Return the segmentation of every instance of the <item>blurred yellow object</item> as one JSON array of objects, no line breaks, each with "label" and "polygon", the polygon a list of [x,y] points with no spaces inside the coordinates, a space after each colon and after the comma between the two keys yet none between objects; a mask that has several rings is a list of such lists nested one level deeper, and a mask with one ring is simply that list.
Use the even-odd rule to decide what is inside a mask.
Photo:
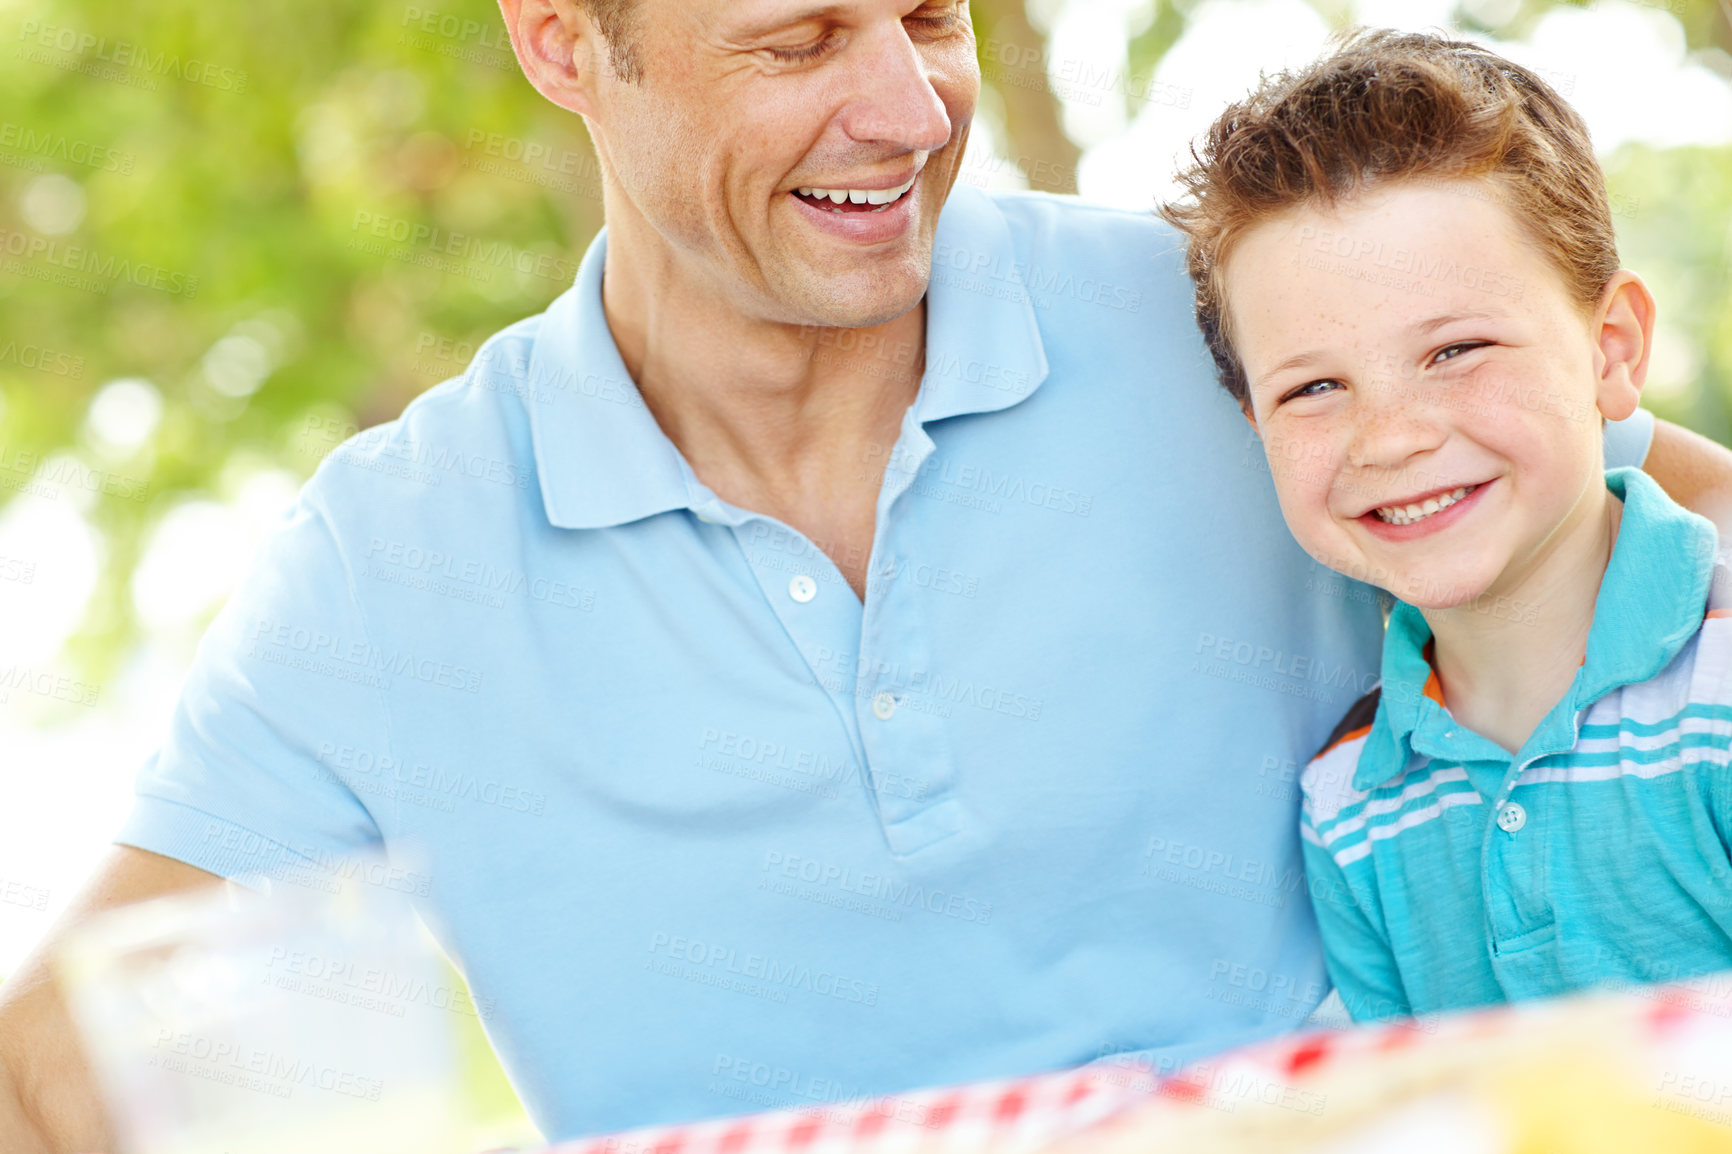
[{"label": "blurred yellow object", "polygon": [[1145,1104],[1050,1148],[1049,1154],[1239,1154],[1369,1154],[1381,1151],[1429,1154],[1732,1154],[1732,1064],[1732,1024],[1724,1006],[1678,1013],[1651,991],[1644,995],[1597,995],[1303,1039],[1230,1055],[1190,1069]]},{"label": "blurred yellow object", "polygon": [[1655,1094],[1641,1095],[1618,1068],[1604,1061],[1558,1052],[1542,1058],[1542,1062],[1513,1071],[1508,1082],[1493,1089],[1505,1117],[1511,1121],[1514,1154],[1629,1154],[1634,1151],[1653,1151],[1668,1154],[1718,1154],[1732,1150],[1732,1129],[1689,1113],[1689,1104]]}]

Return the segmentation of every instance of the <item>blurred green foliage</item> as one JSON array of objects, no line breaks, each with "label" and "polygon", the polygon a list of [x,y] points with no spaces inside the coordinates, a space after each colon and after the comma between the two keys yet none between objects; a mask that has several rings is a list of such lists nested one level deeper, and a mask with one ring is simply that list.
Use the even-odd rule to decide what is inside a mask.
[{"label": "blurred green foliage", "polygon": [[[580,253],[601,222],[598,189],[582,121],[541,100],[517,71],[496,10],[487,0],[359,5],[331,3],[216,5],[174,0],[146,6],[82,0],[57,5],[0,5],[0,443],[4,501],[43,457],[65,447],[117,479],[87,515],[107,540],[108,565],[69,661],[100,678],[134,640],[126,583],[151,524],[185,493],[224,494],[247,468],[274,464],[307,476],[329,444],[302,436],[311,417],[330,429],[389,420],[420,390],[463,369],[457,352],[512,320],[540,310],[569,283],[553,274]],[[165,396],[159,431],[133,454],[107,455],[80,432],[89,400],[103,383],[120,376],[149,379]],[[46,236],[39,219],[70,210],[86,205],[76,229]],[[447,273],[411,261],[442,261]]]},{"label": "blurred green foliage", "polygon": [[1682,375],[1680,381],[1650,378],[1643,403],[1657,414],[1726,444],[1732,444],[1732,219],[1732,149],[1683,148],[1662,150],[1633,146],[1621,150],[1605,165],[1623,262],[1644,277],[1660,300],[1661,341],[1683,342],[1670,350],[1669,363]]},{"label": "blurred green foliage", "polygon": [[[111,482],[88,516],[105,540],[108,563],[66,662],[88,677],[106,677],[137,635],[126,586],[152,524],[186,494],[230,495],[249,470],[272,465],[307,476],[338,431],[390,419],[420,390],[459,371],[479,340],[554,298],[601,220],[599,181],[581,120],[541,100],[519,73],[490,0],[223,5],[167,0],[146,7],[109,0],[0,0],[0,441],[0,503],[57,451],[71,451]],[[1726,307],[1732,153],[1626,151],[1608,163],[1629,262],[1657,283],[1697,356],[1699,380],[1651,400],[1655,410],[1725,441],[1732,376],[1732,311]],[[161,428],[136,451],[116,453],[80,432],[90,398],[103,383],[120,376],[147,378],[165,397]],[[1180,36],[1196,0],[1158,0],[1129,42],[1130,71],[1146,74]],[[1729,41],[1717,0],[1667,0],[1697,48]],[[1522,33],[1549,4],[1511,3],[1493,32]],[[982,0],[976,17],[1003,20],[1005,3]],[[1346,6],[1314,0],[1338,24]]]}]

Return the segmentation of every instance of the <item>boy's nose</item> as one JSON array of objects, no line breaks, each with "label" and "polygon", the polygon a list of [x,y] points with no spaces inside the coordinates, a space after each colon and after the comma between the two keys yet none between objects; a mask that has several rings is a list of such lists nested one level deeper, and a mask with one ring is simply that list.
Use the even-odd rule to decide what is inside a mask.
[{"label": "boy's nose", "polygon": [[1392,372],[1373,372],[1355,389],[1349,419],[1352,424],[1345,455],[1347,463],[1354,468],[1377,469],[1400,468],[1415,455],[1438,447],[1447,436],[1447,431],[1437,419],[1427,398]]}]

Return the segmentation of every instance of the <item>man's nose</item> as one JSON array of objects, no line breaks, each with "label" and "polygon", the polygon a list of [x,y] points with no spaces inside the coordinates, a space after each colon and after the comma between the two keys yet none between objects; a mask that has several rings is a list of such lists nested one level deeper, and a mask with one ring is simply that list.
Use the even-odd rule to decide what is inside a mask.
[{"label": "man's nose", "polygon": [[951,137],[951,121],[926,62],[899,24],[874,34],[868,51],[854,54],[855,94],[841,116],[841,126],[851,139],[863,143],[891,144],[903,149],[930,152],[943,147]]}]

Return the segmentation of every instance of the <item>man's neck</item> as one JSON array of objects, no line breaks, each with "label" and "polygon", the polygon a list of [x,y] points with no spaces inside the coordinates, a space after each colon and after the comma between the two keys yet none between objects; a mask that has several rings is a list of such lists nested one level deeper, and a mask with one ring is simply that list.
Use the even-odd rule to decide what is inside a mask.
[{"label": "man's neck", "polygon": [[1435,636],[1434,661],[1446,707],[1457,721],[1515,754],[1568,690],[1584,658],[1596,601],[1616,536],[1623,505],[1602,487],[1590,494],[1552,545],[1507,587],[1501,582],[1474,602],[1450,609],[1422,611]]},{"label": "man's neck", "polygon": [[732,505],[776,518],[802,533],[831,558],[862,600],[883,470],[924,372],[925,302],[899,318],[866,329],[843,329],[786,324],[749,317],[683,275],[674,258],[658,262],[637,251],[625,252],[611,231],[602,293],[606,317],[625,364],[655,419],[705,484]]}]

